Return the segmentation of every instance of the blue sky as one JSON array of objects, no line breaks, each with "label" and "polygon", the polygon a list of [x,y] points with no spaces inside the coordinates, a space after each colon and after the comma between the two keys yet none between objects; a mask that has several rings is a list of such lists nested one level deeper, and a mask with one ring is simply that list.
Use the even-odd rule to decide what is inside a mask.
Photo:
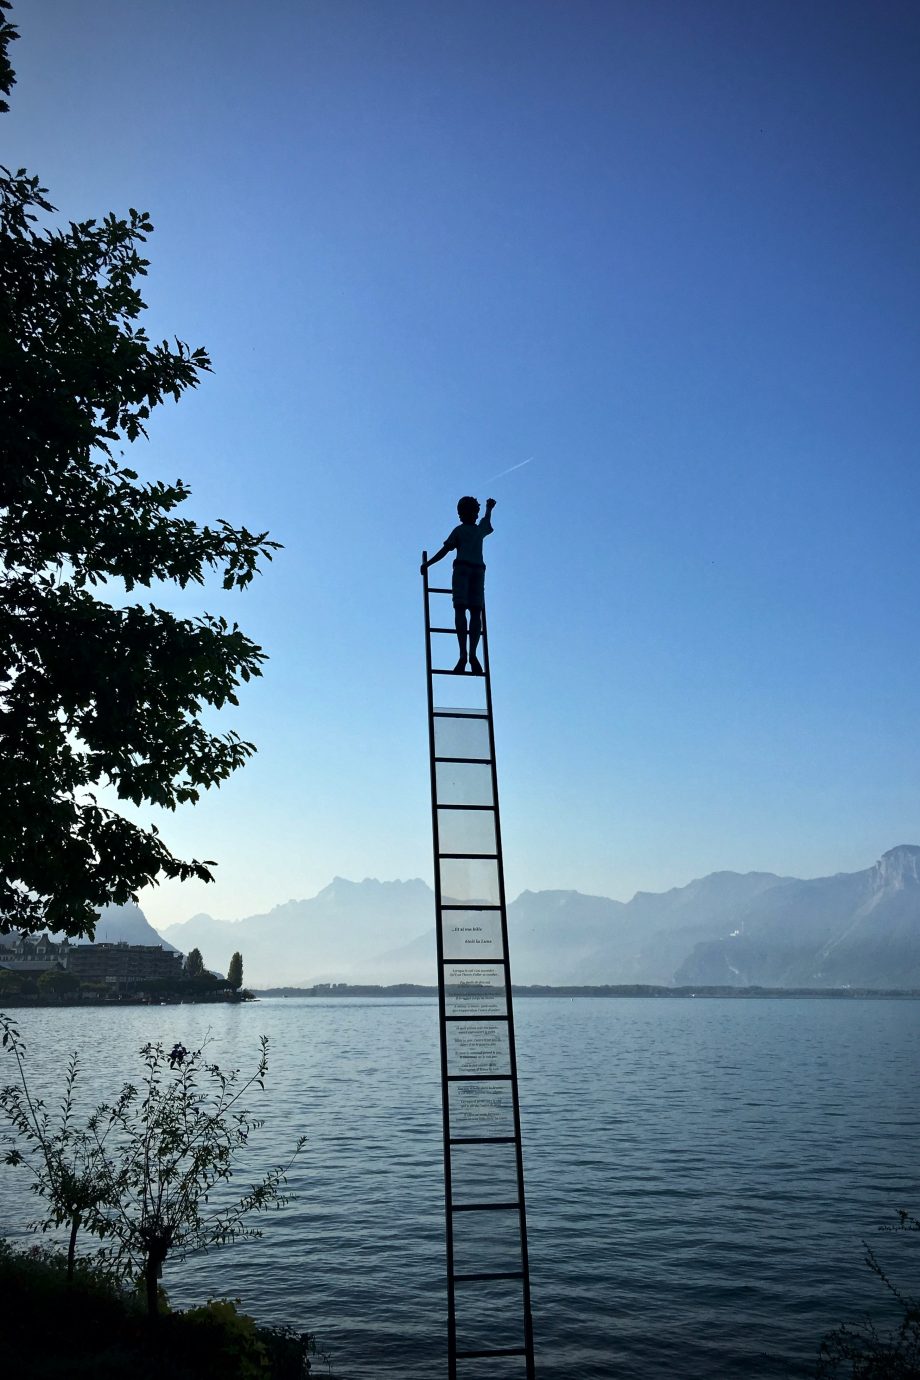
[{"label": "blue sky", "polygon": [[214,887],[165,885],[141,900],[156,924],[204,910],[230,919],[318,889],[334,876],[431,876],[419,551],[444,539],[461,493],[486,495],[489,476],[534,457],[492,486],[498,504],[486,559],[508,890],[566,886],[625,898],[723,868],[814,875],[868,866],[885,847],[920,840],[917,608],[920,261],[920,11],[914,3],[553,3],[344,0],[292,3],[48,0],[16,8],[18,85],[2,128],[3,160],[38,172],[67,219],[142,206],[152,213],[149,330],[209,347],[216,374],[156,420],[135,467],[192,484],[194,513],[267,527],[286,547],[254,589],[232,599],[215,590],[172,599],[176,608],[228,612],[271,653],[266,675],[223,722],[259,744],[258,758],[200,806],[160,822],[175,850],[220,860]]}]

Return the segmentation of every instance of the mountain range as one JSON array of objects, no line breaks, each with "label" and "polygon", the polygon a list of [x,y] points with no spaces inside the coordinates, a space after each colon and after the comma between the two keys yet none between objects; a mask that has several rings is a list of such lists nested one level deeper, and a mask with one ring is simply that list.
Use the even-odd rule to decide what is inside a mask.
[{"label": "mountain range", "polygon": [[[173,948],[149,923],[139,906],[129,902],[120,906],[109,906],[104,908],[97,923],[94,942],[103,943],[125,942],[134,945],[160,945],[169,949]],[[15,934],[0,935],[0,947],[13,945],[16,938]],[[70,944],[92,942],[82,939],[71,939]],[[63,936],[51,936],[57,941]]]},{"label": "mountain range", "polygon": [[[572,891],[525,891],[507,908],[514,982],[521,984],[623,984],[920,988],[920,846],[906,844],[889,850],[876,864],[860,872],[803,880],[766,873],[717,872],[665,893],[638,892],[628,903]],[[228,922],[203,914],[160,931],[169,944],[185,952],[197,945],[209,967],[225,971],[233,950],[242,951],[246,985],[310,985],[331,980],[357,983],[436,982],[432,891],[423,880],[354,882],[337,877],[314,898],[290,901],[266,913]]]}]

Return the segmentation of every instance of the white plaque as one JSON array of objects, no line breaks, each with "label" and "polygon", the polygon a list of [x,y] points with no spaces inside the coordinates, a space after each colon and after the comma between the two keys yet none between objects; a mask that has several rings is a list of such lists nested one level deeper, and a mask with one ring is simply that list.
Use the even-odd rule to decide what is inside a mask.
[{"label": "white plaque", "polygon": [[501,927],[501,912],[497,910],[463,910],[442,910],[443,952],[445,960],[462,959],[479,959],[485,961],[504,958]]},{"label": "white plaque", "polygon": [[449,1082],[449,1114],[451,1135],[464,1137],[483,1136],[510,1136],[514,1134],[513,1108],[510,1081],[482,1081]]},{"label": "white plaque", "polygon": [[506,1015],[505,976],[503,966],[497,965],[459,964],[444,963],[444,977],[446,1014],[451,1016],[472,1014],[493,1015]]},{"label": "white plaque", "polygon": [[447,1023],[448,1073],[473,1075],[510,1074],[510,1062],[508,1038],[508,1027],[506,1021],[456,1021]]}]

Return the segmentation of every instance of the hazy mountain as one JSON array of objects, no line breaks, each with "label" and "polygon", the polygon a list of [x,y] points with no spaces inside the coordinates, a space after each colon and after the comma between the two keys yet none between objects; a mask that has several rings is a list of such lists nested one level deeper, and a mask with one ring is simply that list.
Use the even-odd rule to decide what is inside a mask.
[{"label": "hazy mountain", "polygon": [[697,944],[675,972],[676,983],[727,983],[732,985],[920,987],[920,846],[902,845],[886,852],[874,866],[864,871],[808,881],[786,881],[738,911],[735,933]]},{"label": "hazy mountain", "polygon": [[[573,892],[525,892],[509,909],[509,921],[514,939],[512,951],[515,980],[524,983],[555,981],[569,983],[672,983],[676,968],[698,940],[725,936],[733,916],[753,898],[785,880],[772,874],[719,872],[664,893],[639,892],[626,904]],[[556,978],[544,976],[549,970],[561,974]]]},{"label": "hazy mountain", "polygon": [[[131,901],[121,906],[107,906],[102,911],[95,931],[95,942],[123,942],[139,945],[157,945],[169,948],[173,947],[150,925],[140,908]],[[11,944],[15,939],[16,935],[0,936],[0,944]],[[92,941],[70,939],[70,943],[87,943]],[[61,935],[54,935],[55,940],[60,940]]]},{"label": "hazy mountain", "polygon": [[[288,901],[266,913],[228,923],[202,913],[183,923],[172,925],[161,931],[169,941],[184,952],[195,946],[201,949],[206,965],[225,972],[232,952],[239,949],[244,959],[244,979],[247,985],[304,984],[322,981],[403,981],[398,971],[391,978],[373,975],[388,968],[376,959],[383,951],[406,944],[432,927],[433,897],[430,888],[421,880],[381,882],[370,878],[358,883],[337,877],[314,898]],[[433,980],[434,963],[431,959],[427,980]]]},{"label": "hazy mountain", "polygon": [[162,945],[168,948],[174,948],[150,924],[140,908],[133,901],[121,906],[108,906],[102,910],[95,934],[95,942],[123,942],[140,945]]},{"label": "hazy mountain", "polygon": [[[523,892],[508,908],[514,978],[519,983],[594,984],[598,983],[920,986],[920,847],[905,845],[887,852],[877,865],[862,872],[804,881],[763,873],[715,873],[664,893],[640,892],[627,903],[570,891]],[[225,970],[234,949],[242,951],[248,985],[307,985],[318,981],[435,982],[434,894],[422,880],[356,883],[337,878],[313,899],[287,902],[266,914],[226,923],[203,914],[164,930],[165,937],[184,952],[198,945],[208,966]]]}]

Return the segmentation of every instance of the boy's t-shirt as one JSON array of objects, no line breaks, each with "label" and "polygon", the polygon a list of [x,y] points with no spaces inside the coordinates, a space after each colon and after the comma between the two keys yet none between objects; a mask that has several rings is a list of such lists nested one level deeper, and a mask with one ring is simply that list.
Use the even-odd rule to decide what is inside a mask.
[{"label": "boy's t-shirt", "polygon": [[460,523],[450,534],[443,544],[447,549],[456,551],[456,559],[475,565],[484,565],[482,547],[484,537],[494,532],[488,514],[477,523]]}]

